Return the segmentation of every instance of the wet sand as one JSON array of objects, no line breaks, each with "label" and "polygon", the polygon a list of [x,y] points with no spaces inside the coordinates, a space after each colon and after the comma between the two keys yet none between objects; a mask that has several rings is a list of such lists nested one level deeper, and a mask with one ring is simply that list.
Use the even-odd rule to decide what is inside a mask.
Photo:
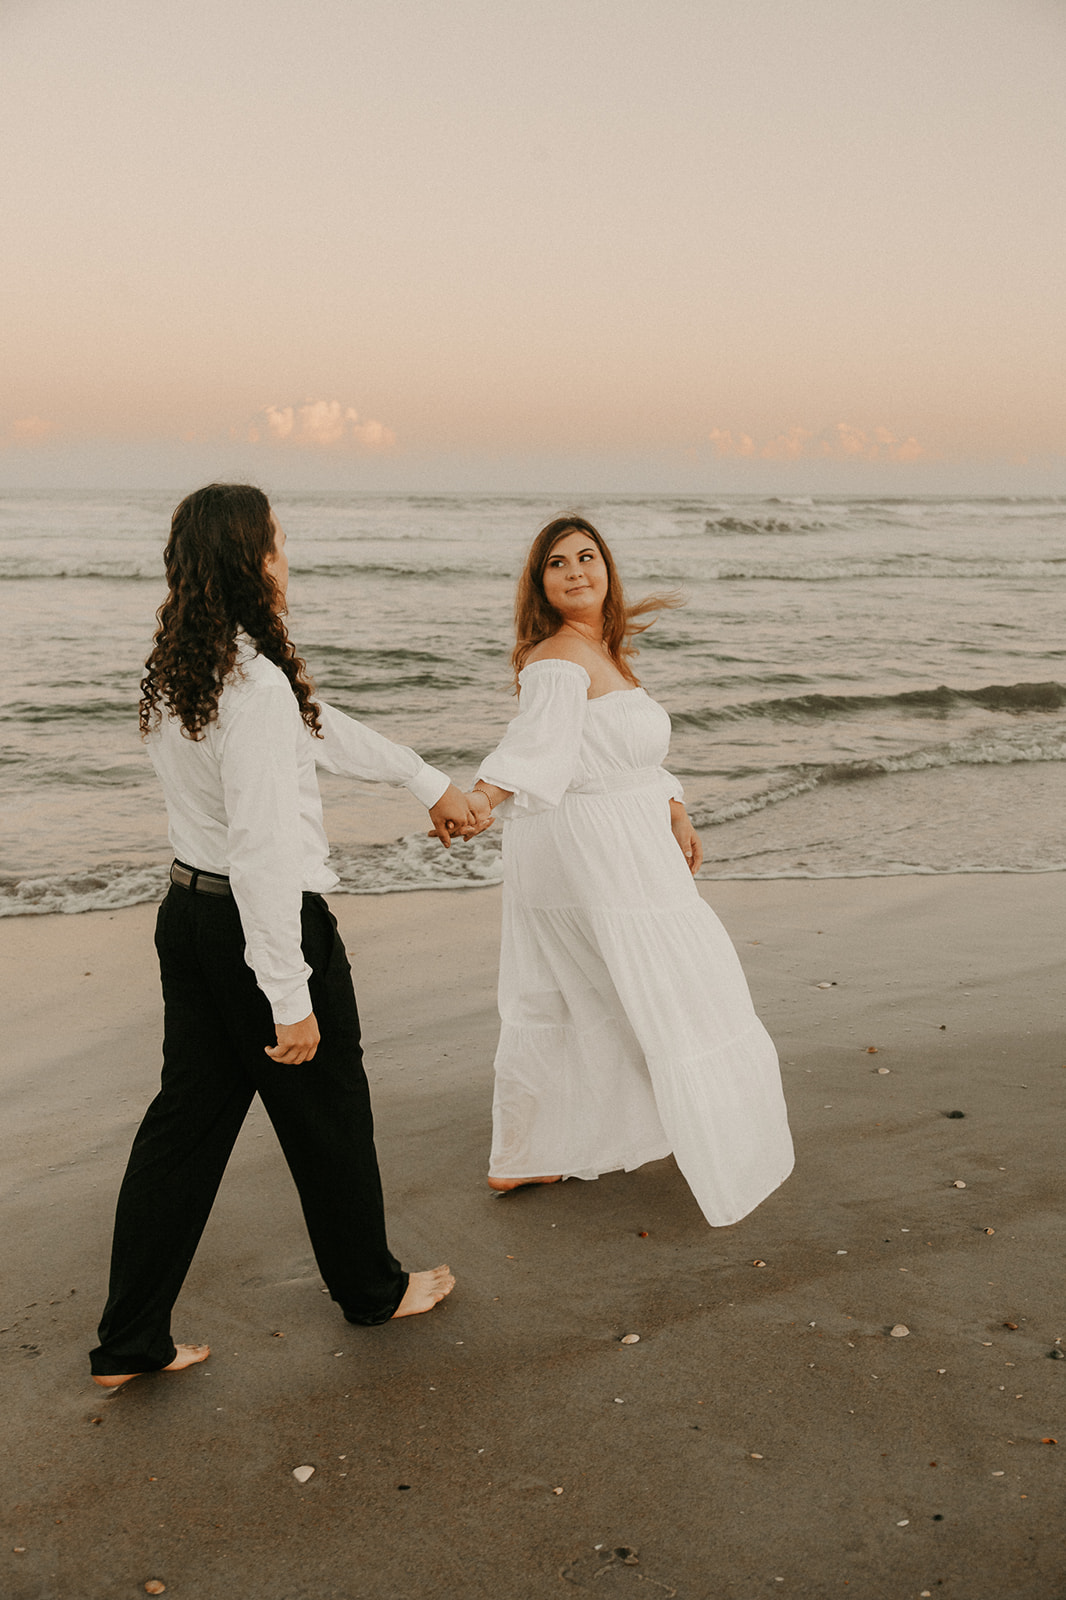
[{"label": "wet sand", "polygon": [[181,1374],[140,1379],[109,1397],[89,1383],[87,1357],[105,1288],[112,1210],[130,1139],[158,1076],[160,1015],[150,909],[0,921],[6,1047],[0,1089],[8,1153],[1,1209],[6,1252],[0,1341],[7,1399],[0,1588],[5,1600],[133,1600],[156,1578],[174,1600],[253,1595],[259,1600],[529,1600],[578,1594],[742,1600],[764,1595],[1053,1600],[1065,1594],[1066,1362],[1050,1358],[1066,1331],[1062,1275],[1062,1137],[1066,1066],[1062,968],[1066,874],[703,884],[738,945],[760,1011],[779,1045],[797,1150],[795,1175],[753,1215],[729,1230],[708,1229],[672,1163],[495,1198],[486,1190],[499,890],[335,899],[360,994],[393,1245],[410,1268],[450,1261],[459,1286],[435,1313],[374,1329],[348,1327],[320,1287],[290,1180],[263,1112],[252,1111],[174,1318],[178,1340],[211,1342],[212,1359]]}]

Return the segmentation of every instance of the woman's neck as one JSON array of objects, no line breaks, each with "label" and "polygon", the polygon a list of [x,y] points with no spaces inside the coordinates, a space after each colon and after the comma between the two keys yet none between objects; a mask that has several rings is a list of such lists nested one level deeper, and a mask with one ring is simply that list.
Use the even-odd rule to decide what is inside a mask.
[{"label": "woman's neck", "polygon": [[564,620],[560,631],[569,630],[588,642],[599,647],[603,647],[603,620],[601,615],[594,624],[568,620]]}]

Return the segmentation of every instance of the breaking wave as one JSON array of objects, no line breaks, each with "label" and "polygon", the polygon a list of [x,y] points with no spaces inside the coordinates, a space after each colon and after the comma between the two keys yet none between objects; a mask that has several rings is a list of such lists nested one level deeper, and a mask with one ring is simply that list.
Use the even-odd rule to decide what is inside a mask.
[{"label": "breaking wave", "polygon": [[1054,681],[1005,685],[989,685],[973,689],[956,689],[943,685],[936,688],[898,692],[890,695],[829,695],[818,693],[751,701],[725,707],[674,713],[671,720],[675,728],[709,729],[729,723],[761,719],[803,722],[828,720],[851,715],[899,711],[921,715],[959,711],[974,707],[989,711],[1022,714],[1058,711],[1066,707],[1066,685]]}]

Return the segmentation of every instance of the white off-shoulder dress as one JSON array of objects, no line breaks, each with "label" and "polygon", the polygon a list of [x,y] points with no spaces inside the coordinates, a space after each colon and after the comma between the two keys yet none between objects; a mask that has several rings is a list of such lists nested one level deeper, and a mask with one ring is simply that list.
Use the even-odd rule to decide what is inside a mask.
[{"label": "white off-shoulder dress", "polygon": [[737,955],[720,921],[700,896],[670,827],[669,800],[682,790],[663,767],[671,734],[668,714],[640,687],[588,699],[589,675],[577,663],[549,658],[528,665],[520,674],[520,709],[496,750],[482,764],[477,777],[513,793],[502,805],[504,884],[499,1001],[501,1032],[496,1058],[491,1176],[519,1179],[557,1174],[589,1179],[611,1170],[630,1169],[672,1153],[709,1223],[725,1226],[747,1215],[789,1175],[794,1160],[776,1052],[754,1009]]}]

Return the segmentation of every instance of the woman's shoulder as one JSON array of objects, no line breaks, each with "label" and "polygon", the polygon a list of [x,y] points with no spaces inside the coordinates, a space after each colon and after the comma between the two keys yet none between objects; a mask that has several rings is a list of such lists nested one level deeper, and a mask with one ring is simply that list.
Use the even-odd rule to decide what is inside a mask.
[{"label": "woman's shoulder", "polygon": [[550,662],[555,665],[568,664],[588,670],[598,659],[596,651],[587,641],[571,633],[558,633],[535,645],[526,658],[526,666]]},{"label": "woman's shoulder", "polygon": [[596,697],[609,693],[618,688],[638,687],[639,683],[634,675],[609,659],[589,641],[576,634],[565,631],[539,643],[528,655],[523,673],[531,666],[546,670],[551,667],[570,674],[580,674],[582,680]]},{"label": "woman's shoulder", "polygon": [[539,642],[531,648],[526,658],[529,663],[547,659],[556,660],[567,660],[581,663],[589,648],[585,640],[568,632],[559,632]]},{"label": "woman's shoulder", "polygon": [[565,636],[555,636],[541,642],[530,651],[519,675],[519,683],[523,684],[538,678],[546,678],[557,675],[579,681],[587,688],[591,682],[582,641],[569,639]]}]

